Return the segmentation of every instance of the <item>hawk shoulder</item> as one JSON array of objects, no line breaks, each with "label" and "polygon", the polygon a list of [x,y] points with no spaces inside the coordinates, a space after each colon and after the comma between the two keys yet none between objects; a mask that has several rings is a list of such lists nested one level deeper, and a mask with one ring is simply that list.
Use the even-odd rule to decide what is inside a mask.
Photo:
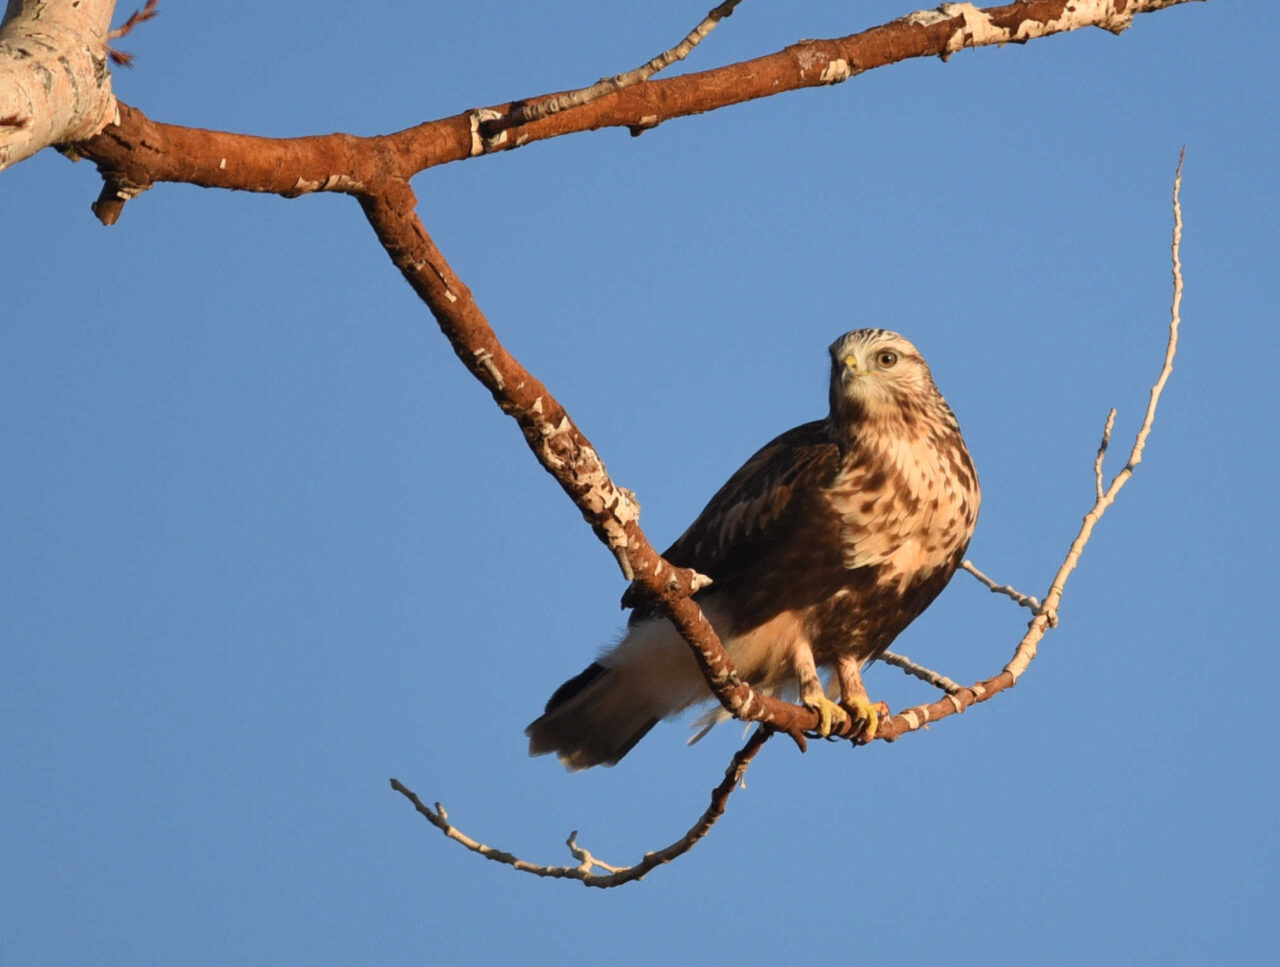
[{"label": "hawk shoulder", "polygon": [[[813,514],[814,502],[838,475],[842,462],[841,450],[832,439],[827,419],[805,423],[781,434],[748,459],[713,496],[697,518],[663,555],[670,563],[709,575],[714,582],[707,592],[721,591],[759,564],[779,542],[794,532],[797,523]],[[623,596],[623,606],[640,606],[642,595],[632,585]],[[639,607],[633,620],[651,615],[651,610]]]}]

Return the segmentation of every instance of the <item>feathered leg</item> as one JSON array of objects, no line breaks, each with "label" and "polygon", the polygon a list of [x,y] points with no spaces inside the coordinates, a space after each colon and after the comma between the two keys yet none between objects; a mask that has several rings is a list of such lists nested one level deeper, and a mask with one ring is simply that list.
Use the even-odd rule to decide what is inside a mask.
[{"label": "feathered leg", "polygon": [[790,657],[798,684],[802,704],[818,713],[820,719],[817,734],[825,738],[834,730],[849,720],[849,715],[842,706],[826,697],[824,686],[818,676],[812,649],[806,640],[800,639],[793,643]]},{"label": "feathered leg", "polygon": [[876,735],[882,710],[888,712],[883,703],[872,703],[860,676],[861,660],[851,656],[840,656],[836,662],[836,672],[841,691],[841,703],[853,719],[864,724],[857,738],[864,742],[869,742]]}]

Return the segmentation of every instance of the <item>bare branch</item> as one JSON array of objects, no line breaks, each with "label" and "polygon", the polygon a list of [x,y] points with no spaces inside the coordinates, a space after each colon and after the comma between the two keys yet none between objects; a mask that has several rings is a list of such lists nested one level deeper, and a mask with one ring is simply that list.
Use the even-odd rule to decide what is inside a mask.
[{"label": "bare branch", "polygon": [[1173,295],[1168,336],[1162,368],[1150,392],[1148,406],[1126,465],[1113,479],[1106,491],[1095,500],[1095,504],[1085,516],[1080,529],[1046,595],[1041,614],[1037,616],[1005,670],[1016,680],[1035,656],[1038,643],[1044,632],[1043,622],[1047,625],[1053,623],[1068,578],[1075,568],[1095,526],[1114,501],[1141,461],[1142,453],[1154,422],[1158,402],[1172,370],[1177,347],[1180,322],[1180,305],[1183,287],[1180,257],[1182,226],[1180,191],[1185,147],[1180,154],[1175,176],[1172,201],[1174,220],[1171,249],[1172,253]]},{"label": "bare branch", "polygon": [[567,844],[578,864],[574,866],[549,866],[532,863],[475,840],[452,825],[443,806],[437,802],[434,809],[425,805],[416,794],[394,778],[390,780],[392,787],[410,801],[417,812],[449,838],[486,858],[536,876],[579,880],[586,886],[608,888],[639,880],[656,867],[667,863],[687,852],[708,833],[724,813],[729,796],[739,787],[750,764],[773,732],[760,726],[733,757],[720,784],[712,791],[710,804],[685,834],[664,849],[648,852],[634,865],[622,867],[612,865],[598,859],[578,844],[576,831],[569,836]]},{"label": "bare branch", "polygon": [[994,593],[1006,595],[1020,605],[1038,613],[1041,603],[1034,597],[1025,595],[1008,585],[997,584],[994,580],[977,568],[971,561],[967,559],[961,562],[960,568],[968,572]]},{"label": "bare branch", "polygon": [[911,675],[950,694],[960,691],[962,686],[946,676],[925,667],[917,664],[905,656],[887,650],[880,655],[879,660],[898,668]]},{"label": "bare branch", "polygon": [[[712,626],[690,598],[701,576],[672,566],[656,553],[638,525],[638,507],[627,490],[614,484],[594,448],[544,386],[504,349],[465,285],[458,279],[422,225],[407,178],[426,166],[473,154],[479,125],[474,112],[378,139],[339,135],[277,140],[157,124],[120,104],[121,123],[80,148],[97,160],[107,183],[95,209],[105,223],[118,218],[123,201],[160,179],[296,195],[314,191],[342,191],[356,195],[388,254],[433,313],[460,359],[520,426],[532,451],[578,506],[636,590],[653,599],[687,641],[715,697],[732,716],[787,731],[803,749],[805,732],[818,728],[818,713],[758,693],[738,676]],[[1021,40],[1090,25],[1122,30],[1136,14],[1187,0],[1133,0],[1120,15],[1105,0],[1028,0],[982,11],[970,4],[947,4],[835,42],[806,41],[776,55],[714,71],[634,85],[569,112],[575,120],[567,127],[552,126],[565,112],[521,128],[521,139],[536,129],[538,137],[646,119],[656,103],[676,116],[817,83],[833,83],[875,66],[925,54]],[[612,120],[591,121],[591,112],[608,102]],[[766,65],[772,65],[763,88],[754,90]],[[742,80],[726,88],[721,80]]]},{"label": "bare branch", "polygon": [[[590,86],[541,100],[519,104],[506,115],[487,120],[478,129],[487,142],[486,147],[495,147],[494,139],[507,129],[541,119],[568,108],[582,106],[603,96],[644,81],[687,56],[715,27],[721,19],[729,17],[741,0],[727,0],[715,8],[678,44],[634,70],[602,79]],[[645,126],[635,125],[632,133],[639,133]]]},{"label": "bare branch", "polygon": [[[572,133],[619,125],[631,130],[801,88],[831,85],[870,70],[913,58],[945,56],[964,48],[1015,43],[1090,26],[1121,31],[1138,13],[1151,12],[1192,0],[1129,0],[1120,14],[1111,0],[1026,0],[981,10],[967,3],[917,13],[849,36],[827,40],[806,40],[759,58],[671,78],[638,82],[574,108],[522,124],[514,136],[492,138],[488,145],[480,127],[512,115],[512,103],[471,110],[383,136],[365,138],[344,134],[278,139],[191,128],[152,121],[139,110],[120,104],[118,122],[100,135],[75,145],[77,153],[96,162],[105,175],[139,191],[161,180],[294,196],[321,190],[365,194],[371,185],[387,179],[406,180],[429,167]],[[518,102],[529,108],[556,95],[545,95]],[[20,111],[8,111],[0,97],[0,115],[26,116]]]},{"label": "bare branch", "polygon": [[[1188,0],[1027,0],[982,10],[969,3],[949,3],[834,41],[805,41],[758,59],[657,82],[625,74],[605,82],[609,90],[583,94],[570,110],[538,107],[549,98],[463,113],[382,137],[362,138],[341,134],[302,138],[272,139],[160,124],[113,100],[108,76],[92,102],[100,114],[82,112],[55,135],[98,163],[107,184],[96,208],[104,223],[116,219],[125,200],[161,180],[295,196],[323,190],[356,195],[387,254],[432,312],[460,359],[518,425],[537,460],[552,474],[617,559],[622,573],[666,614],[688,643],[716,699],[735,718],[763,723],[733,760],[707,811],[682,839],[626,868],[611,867],[569,838],[576,867],[540,867],[473,840],[451,825],[443,808],[429,809],[395,779],[391,784],[444,833],[477,853],[538,875],[575,878],[596,887],[634,880],[692,847],[713,826],[743,771],[773,730],[787,731],[803,749],[803,733],[818,727],[817,712],[759,694],[738,676],[715,631],[690,596],[706,578],[661,559],[638,525],[639,508],[630,492],[614,483],[592,445],[544,385],[505,350],[464,284],[448,265],[418,217],[409,177],[429,167],[474,155],[483,124],[527,110],[517,137],[492,139],[502,149],[556,136],[608,126],[642,127],[790,90],[837,83],[873,68],[919,56],[946,56],[968,47],[1016,43],[1088,25],[1121,32],[1137,13],[1159,10]],[[1095,463],[1096,498],[1042,602],[992,581],[966,561],[965,568],[986,585],[1036,612],[1008,665],[991,679],[963,687],[898,655],[896,665],[949,691],[946,698],[884,719],[876,736],[888,740],[964,709],[1012,686],[1034,658],[1039,641],[1054,624],[1063,589],[1096,525],[1140,462],[1176,350],[1182,282],[1179,258],[1181,159],[1174,187],[1173,306],[1166,358],[1126,465],[1104,491],[1101,471],[1111,420]],[[5,100],[4,61],[0,63],[0,166],[23,155],[7,153],[41,112]],[[36,132],[19,149],[29,154],[52,136]],[[119,119],[94,138],[107,108]],[[91,48],[101,65],[105,25]],[[727,15],[734,3],[713,9]],[[149,0],[136,22],[155,4]],[[852,721],[839,734],[849,738]]]},{"label": "bare branch", "polygon": [[917,730],[928,723],[962,711],[1014,685],[1036,655],[1039,643],[1048,629],[1056,624],[1057,611],[1067,580],[1076,567],[1096,525],[1140,462],[1142,450],[1152,428],[1158,403],[1172,369],[1177,347],[1183,286],[1180,256],[1182,217],[1180,202],[1181,175],[1185,152],[1180,155],[1174,182],[1172,205],[1174,217],[1172,249],[1173,299],[1164,361],[1159,375],[1151,391],[1147,410],[1126,465],[1085,515],[1082,524],[1049,588],[1044,600],[1008,663],[1000,674],[959,691],[938,702],[905,710],[883,723],[877,737],[892,741],[904,733]]},{"label": "bare branch", "polygon": [[1096,457],[1094,467],[1096,498],[1101,499],[1104,493],[1103,478],[1102,470],[1105,454],[1108,448],[1117,412],[1116,408],[1111,408],[1105,423],[1101,440]]}]

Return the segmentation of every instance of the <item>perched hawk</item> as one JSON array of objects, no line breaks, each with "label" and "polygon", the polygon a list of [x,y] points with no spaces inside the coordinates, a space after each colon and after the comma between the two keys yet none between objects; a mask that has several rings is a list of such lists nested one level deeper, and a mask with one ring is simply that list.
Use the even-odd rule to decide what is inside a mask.
[{"label": "perched hawk", "polygon": [[[850,717],[861,723],[861,736],[871,738],[879,724],[859,674],[940,592],[964,557],[981,503],[979,484],[955,417],[933,382],[929,368],[911,343],[892,331],[862,328],[843,335],[831,346],[830,415],[784,432],[749,459],[713,497],[695,521],[664,555],[670,562],[709,575],[714,582],[695,596],[745,681],[772,695],[791,690],[820,715],[823,735]],[[660,720],[711,696],[686,644],[668,621],[629,592],[623,603],[639,602],[622,640],[552,694],[544,714],[527,727],[531,754],[554,752],[570,770],[617,762]],[[833,669],[841,701],[831,702],[818,675],[818,667]]]}]

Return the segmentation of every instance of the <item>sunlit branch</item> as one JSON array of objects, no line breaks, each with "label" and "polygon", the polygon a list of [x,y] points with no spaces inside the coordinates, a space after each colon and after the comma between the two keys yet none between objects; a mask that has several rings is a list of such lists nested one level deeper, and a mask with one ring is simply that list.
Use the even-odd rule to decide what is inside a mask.
[{"label": "sunlit branch", "polygon": [[450,822],[446,810],[437,802],[434,809],[423,803],[419,797],[396,779],[391,779],[391,786],[411,802],[417,812],[449,838],[481,856],[535,876],[578,880],[587,886],[605,888],[617,886],[640,879],[657,866],[670,862],[688,851],[709,832],[724,813],[729,796],[741,785],[748,767],[773,732],[759,726],[732,759],[721,782],[712,792],[709,806],[683,836],[662,849],[645,853],[641,860],[630,866],[616,866],[599,860],[577,842],[577,830],[570,834],[567,845],[578,864],[573,866],[552,866],[532,863],[478,841],[462,832]]},{"label": "sunlit branch", "polygon": [[1034,597],[1025,595],[1009,585],[997,583],[974,565],[971,561],[966,559],[961,563],[960,568],[968,572],[991,591],[995,593],[1007,596],[1020,605],[1033,611],[1038,611],[1040,607],[1039,601]]},{"label": "sunlit branch", "polygon": [[[1153,426],[1158,403],[1172,370],[1177,349],[1183,284],[1180,250],[1183,224],[1179,198],[1185,149],[1180,155],[1174,181],[1172,204],[1174,220],[1171,249],[1172,257],[1173,295],[1164,360],[1159,374],[1150,392],[1147,409],[1126,463],[1084,516],[1082,523],[1040,606],[1010,660],[999,674],[985,681],[963,688],[940,701],[903,710],[883,723],[877,737],[892,741],[898,737],[984,701],[1014,685],[1036,655],[1038,646],[1048,629],[1056,625],[1058,608],[1068,579],[1075,569],[1095,527],[1140,463],[1143,449]],[[1095,478],[1100,472],[1100,464],[1095,461]],[[1113,419],[1110,415],[1106,423],[1109,430]],[[1109,432],[1104,434],[1104,443],[1109,437]]]},{"label": "sunlit branch", "polygon": [[880,655],[879,660],[885,663],[898,668],[911,675],[950,694],[957,692],[963,687],[948,677],[918,664],[905,656],[887,650]]},{"label": "sunlit branch", "polygon": [[571,107],[579,107],[606,95],[644,81],[684,58],[713,30],[720,20],[729,17],[741,0],[727,0],[711,10],[705,18],[678,44],[652,59],[637,69],[602,79],[587,87],[539,100],[519,104],[504,115],[492,110],[479,126],[479,133],[488,142],[487,147],[494,147],[497,136],[510,128],[536,121]]}]

